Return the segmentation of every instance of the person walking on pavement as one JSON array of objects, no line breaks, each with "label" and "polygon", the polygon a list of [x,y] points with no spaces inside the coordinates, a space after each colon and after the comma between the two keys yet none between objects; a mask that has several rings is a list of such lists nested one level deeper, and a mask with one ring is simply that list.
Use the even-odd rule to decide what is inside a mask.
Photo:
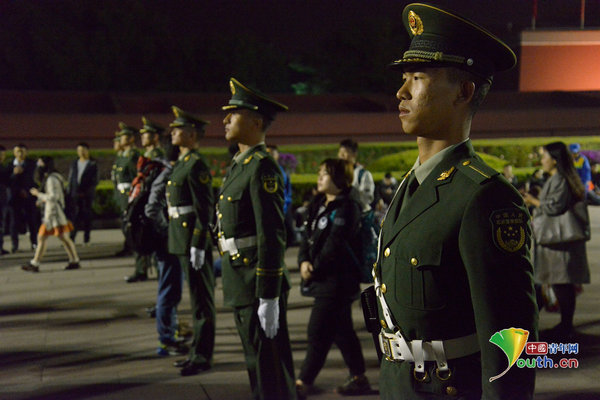
[{"label": "person walking on pavement", "polygon": [[6,149],[3,145],[0,145],[0,256],[10,253],[6,250],[5,250],[3,245],[4,241],[4,236],[8,213],[8,206],[10,193],[9,186],[9,182],[10,172],[9,167],[5,165]]},{"label": "person walking on pavement", "polygon": [[372,174],[357,161],[358,155],[358,143],[351,139],[346,139],[339,143],[338,158],[342,159],[349,162],[353,165],[354,169],[353,185],[357,190],[359,194],[361,203],[363,207],[363,212],[367,212],[371,210],[371,204],[374,199],[375,186]]},{"label": "person walking on pavement", "polygon": [[360,238],[358,232],[362,207],[356,190],[352,188],[353,172],[353,165],[345,160],[337,159],[326,159],[320,166],[317,183],[318,195],[310,205],[308,219],[298,255],[298,262],[302,276],[301,295],[315,297],[308,325],[308,344],[307,353],[296,383],[298,394],[305,398],[310,392],[315,379],[325,363],[327,355],[333,343],[339,348],[350,371],[350,378],[335,391],[342,395],[363,395],[369,393],[371,389],[365,373],[365,364],[360,342],[353,327],[351,303],[358,298],[360,287],[360,277],[355,250],[355,245]]},{"label": "person walking on pavement", "polygon": [[216,320],[216,310],[214,302],[214,293],[215,281],[212,256],[212,241],[209,228],[214,214],[214,197],[210,170],[204,158],[197,150],[198,142],[204,135],[204,129],[207,122],[173,105],[174,121],[170,124],[171,130],[172,145],[179,147],[180,155],[172,170],[166,189],[169,219],[168,234],[168,252],[177,256],[188,282],[192,310],[193,336],[188,358],[175,363],[181,370],[181,376],[194,375],[211,368],[214,348]]},{"label": "person walking on pavement", "polygon": [[188,350],[177,335],[178,328],[177,307],[180,302],[182,293],[182,273],[178,256],[168,253],[168,224],[169,226],[166,192],[167,183],[179,154],[179,148],[171,144],[170,135],[164,147],[166,153],[164,158],[154,158],[152,162],[162,162],[164,168],[151,183],[150,192],[144,210],[146,217],[152,222],[155,234],[155,239],[153,244],[157,261],[158,277],[158,287],[155,314],[159,343],[156,354],[163,356],[181,354],[188,354]]},{"label": "person walking on pavement", "polygon": [[89,144],[82,142],[77,145],[77,151],[78,159],[73,161],[69,171],[67,196],[68,196],[66,209],[67,215],[71,221],[75,221],[74,228],[70,235],[71,240],[74,242],[78,230],[83,230],[84,236],[84,244],[89,244],[92,219],[93,212],[92,207],[98,182],[98,169],[96,161],[90,158],[89,149]]},{"label": "person walking on pavement", "polygon": [[222,108],[229,113],[224,117],[225,137],[229,142],[237,142],[240,150],[234,157],[225,181],[220,190],[217,205],[217,217],[218,239],[222,260],[223,291],[225,304],[234,308],[234,318],[243,346],[253,399],[296,399],[296,393],[291,349],[287,325],[287,301],[290,285],[288,271],[284,264],[285,232],[283,209],[283,179],[280,168],[266,150],[265,141],[265,132],[277,112],[284,111],[288,108],[231,77],[230,86],[232,96],[228,104]]},{"label": "person walking on pavement", "polygon": [[9,227],[12,243],[11,253],[15,253],[19,247],[19,228],[25,223],[29,234],[32,251],[37,248],[37,231],[40,224],[40,215],[36,205],[36,200],[30,193],[30,189],[36,187],[34,180],[34,174],[36,167],[35,161],[27,158],[27,149],[26,145],[21,143],[16,145],[13,150],[14,158],[12,165],[12,172],[9,178],[9,187],[11,196],[9,202]]},{"label": "person walking on pavement", "polygon": [[536,341],[538,317],[529,248],[531,241],[530,215],[519,192],[496,171],[484,163],[475,153],[469,137],[472,118],[488,90],[495,72],[513,68],[517,59],[510,48],[482,27],[451,12],[430,5],[415,3],[405,7],[402,18],[411,40],[409,49],[391,67],[402,71],[402,84],[396,95],[399,102],[399,117],[405,134],[416,137],[419,155],[412,169],[401,184],[385,217],[380,235],[378,260],[374,266],[375,290],[382,328],[379,340],[383,354],[379,382],[382,399],[421,399],[444,398],[479,399],[531,399],[534,391],[535,370],[528,368],[507,368],[507,355],[501,346],[524,346],[527,340]]},{"label": "person walking on pavement", "polygon": [[31,195],[37,198],[43,205],[44,212],[42,222],[38,234],[38,245],[33,258],[29,263],[22,266],[22,269],[29,272],[39,272],[39,268],[47,246],[47,239],[51,236],[56,236],[62,243],[68,256],[69,262],[65,269],[70,270],[80,268],[78,255],[74,244],[68,235],[73,229],[73,225],[66,217],[64,210],[65,203],[64,190],[64,179],[57,171],[54,166],[54,162],[51,157],[45,156],[38,159],[36,173],[38,176],[43,192],[34,187],[30,189]]}]

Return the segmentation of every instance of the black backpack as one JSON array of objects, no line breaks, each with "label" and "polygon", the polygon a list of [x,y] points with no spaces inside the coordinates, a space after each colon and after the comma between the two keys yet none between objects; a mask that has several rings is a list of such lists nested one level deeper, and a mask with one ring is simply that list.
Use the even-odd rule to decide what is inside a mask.
[{"label": "black backpack", "polygon": [[144,166],[136,178],[132,183],[132,188],[128,206],[124,212],[123,221],[123,232],[134,251],[141,255],[147,255],[157,251],[157,247],[164,241],[159,239],[160,236],[155,227],[154,221],[147,217],[145,213],[145,205],[147,204],[151,189],[152,183],[164,168],[163,164],[157,161],[148,161]]}]

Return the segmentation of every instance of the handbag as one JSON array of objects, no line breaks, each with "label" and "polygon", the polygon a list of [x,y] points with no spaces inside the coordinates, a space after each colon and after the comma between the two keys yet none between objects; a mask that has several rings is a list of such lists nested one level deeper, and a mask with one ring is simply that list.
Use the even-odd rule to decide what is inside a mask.
[{"label": "handbag", "polygon": [[533,231],[536,242],[541,245],[551,245],[585,240],[586,241],[590,240],[591,236],[589,217],[587,207],[584,201],[578,201],[564,213],[556,216],[547,215],[541,212],[534,216],[533,221]]}]

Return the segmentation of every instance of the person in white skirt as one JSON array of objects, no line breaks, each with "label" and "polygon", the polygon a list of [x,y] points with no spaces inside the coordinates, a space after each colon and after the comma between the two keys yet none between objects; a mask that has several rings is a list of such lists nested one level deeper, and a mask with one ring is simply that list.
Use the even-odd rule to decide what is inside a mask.
[{"label": "person in white skirt", "polygon": [[78,255],[73,241],[70,239],[69,234],[74,228],[71,222],[67,220],[64,211],[65,200],[64,191],[64,179],[57,171],[54,166],[54,162],[52,158],[47,156],[43,156],[37,160],[36,178],[40,181],[43,192],[35,188],[30,188],[30,193],[37,198],[38,205],[43,204],[43,214],[42,223],[38,232],[38,245],[33,258],[29,263],[22,266],[22,269],[29,272],[39,272],[39,267],[47,246],[47,239],[51,236],[56,236],[62,243],[69,258],[69,262],[65,269],[69,270],[80,268]]}]

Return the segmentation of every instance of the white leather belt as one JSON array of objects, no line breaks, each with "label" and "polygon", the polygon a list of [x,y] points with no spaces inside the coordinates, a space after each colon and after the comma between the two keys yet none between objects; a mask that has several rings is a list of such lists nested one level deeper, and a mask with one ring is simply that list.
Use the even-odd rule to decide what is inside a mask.
[{"label": "white leather belt", "polygon": [[186,206],[178,206],[180,207],[170,206],[167,208],[169,217],[176,218],[177,218],[181,215],[188,214],[193,212],[193,206],[190,205]]},{"label": "white leather belt", "polygon": [[117,186],[117,190],[118,190],[123,193],[126,190],[131,188],[131,183],[118,183]]},{"label": "white leather belt", "polygon": [[425,371],[424,366],[424,361],[435,361],[439,370],[444,371],[448,370],[447,360],[459,358],[474,354],[480,351],[477,335],[476,333],[470,335],[448,340],[436,340],[428,341],[418,340],[406,341],[398,331],[394,333],[388,333],[382,330],[379,336],[379,342],[382,352],[386,355],[386,359],[393,362],[406,361],[415,362],[415,371],[422,373]]},{"label": "white leather belt", "polygon": [[226,238],[222,237],[218,239],[218,243],[221,253],[229,252],[229,256],[234,256],[238,254],[238,250],[241,249],[256,246],[257,242],[257,236],[250,236],[246,237],[237,239],[233,238]]}]

